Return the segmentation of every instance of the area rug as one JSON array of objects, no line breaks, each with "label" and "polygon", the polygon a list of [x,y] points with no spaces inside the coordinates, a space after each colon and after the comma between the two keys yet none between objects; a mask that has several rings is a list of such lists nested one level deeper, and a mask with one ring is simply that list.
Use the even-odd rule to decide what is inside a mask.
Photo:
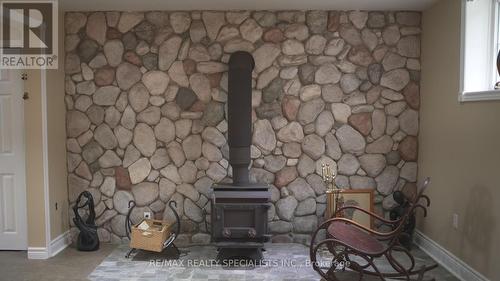
[{"label": "area rug", "polygon": [[[127,259],[125,255],[129,249],[127,245],[120,245],[87,277],[91,280],[109,281],[120,280],[159,280],[200,281],[204,280],[217,281],[305,281],[320,280],[319,275],[312,269],[309,258],[309,248],[300,244],[267,244],[264,253],[264,260],[258,264],[246,261],[241,261],[236,265],[223,264],[216,261],[217,251],[214,246],[194,246],[181,249],[181,257],[177,259],[171,259],[172,253],[152,254],[140,252]],[[430,275],[438,280],[453,280],[446,271],[439,270]],[[418,263],[427,263],[433,260],[417,249],[415,253]],[[329,258],[326,254],[321,260],[326,263]],[[346,276],[346,280],[357,280]]]}]

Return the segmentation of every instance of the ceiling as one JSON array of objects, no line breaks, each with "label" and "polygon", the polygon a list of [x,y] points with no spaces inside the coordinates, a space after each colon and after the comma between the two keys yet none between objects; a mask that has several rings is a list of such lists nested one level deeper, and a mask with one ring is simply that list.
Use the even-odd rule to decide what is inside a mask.
[{"label": "ceiling", "polygon": [[59,0],[60,8],[66,11],[84,11],[99,10],[103,11],[114,10],[124,10],[128,11],[137,10],[145,11],[150,10],[424,10],[429,7],[438,0],[77,0]]}]

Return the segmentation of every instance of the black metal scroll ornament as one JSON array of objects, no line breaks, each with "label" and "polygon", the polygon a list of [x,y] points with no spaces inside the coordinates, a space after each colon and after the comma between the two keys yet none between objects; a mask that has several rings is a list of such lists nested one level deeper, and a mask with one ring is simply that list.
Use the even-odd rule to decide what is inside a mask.
[{"label": "black metal scroll ornament", "polygon": [[[390,216],[391,220],[396,220],[401,218],[407,211],[411,207],[410,202],[407,198],[402,191],[395,191],[392,196],[396,203],[400,204],[393,208],[390,212]],[[399,243],[404,247],[410,251],[412,247],[413,235],[416,225],[416,218],[414,213],[411,213],[408,218],[408,219],[403,227],[403,230],[399,238]]]},{"label": "black metal scroll ornament", "polygon": [[[99,249],[99,240],[97,232],[97,227],[95,223],[95,214],[94,203],[93,198],[90,192],[84,191],[79,195],[75,204],[73,207],[73,211],[75,216],[73,220],[76,226],[80,231],[77,241],[77,249],[81,251],[94,251]],[[88,215],[85,221],[80,215],[79,209],[83,209],[88,206]],[[87,198],[84,204],[79,205],[83,197]]]}]

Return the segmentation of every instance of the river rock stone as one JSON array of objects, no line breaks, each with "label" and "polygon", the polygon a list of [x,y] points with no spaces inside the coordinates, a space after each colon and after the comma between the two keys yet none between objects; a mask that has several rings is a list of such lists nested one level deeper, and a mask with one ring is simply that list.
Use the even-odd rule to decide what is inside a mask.
[{"label": "river rock stone", "polygon": [[328,12],[324,11],[310,11],[306,13],[306,22],[312,34],[321,34],[325,32],[327,27],[328,16]]},{"label": "river rock stone", "polygon": [[217,12],[206,11],[202,12],[202,19],[204,23],[207,30],[208,37],[212,40],[216,39],[220,29],[224,24],[225,22],[225,17],[223,12]]},{"label": "river rock stone", "polygon": [[212,162],[206,172],[207,176],[208,176],[216,182],[218,182],[222,180],[227,174],[227,172],[220,164],[213,162]]},{"label": "river rock stone", "polygon": [[259,120],[255,122],[252,143],[261,149],[265,151],[271,151],[275,148],[276,144],[276,136],[272,127],[271,123],[267,120]]},{"label": "river rock stone", "polygon": [[420,57],[420,41],[419,37],[415,36],[407,36],[402,38],[401,39],[397,44],[397,49],[399,54],[406,57],[416,58]]},{"label": "river rock stone", "polygon": [[351,154],[343,154],[338,163],[338,171],[340,174],[347,175],[354,175],[359,168],[360,164],[357,158]]},{"label": "river rock stone", "polygon": [[259,39],[260,39],[263,33],[263,29],[260,27],[256,21],[250,18],[241,24],[240,28],[240,32],[243,38],[244,39],[254,43]]},{"label": "river rock stone", "polygon": [[361,133],[366,136],[369,135],[372,129],[372,120],[371,113],[367,112],[363,113],[359,113],[350,115],[348,119],[348,123],[354,128]]},{"label": "river rock stone", "polygon": [[324,154],[325,150],[325,143],[323,139],[317,135],[313,134],[309,135],[308,135],[303,139],[302,144],[302,151],[312,158],[313,160],[317,160],[318,159]]},{"label": "river rock stone", "polygon": [[144,13],[132,12],[123,12],[118,23],[117,29],[122,33],[126,33],[127,32],[141,22],[144,17]]},{"label": "river rock stone", "polygon": [[150,204],[155,201],[158,197],[159,192],[159,188],[157,183],[147,182],[143,182],[133,186],[132,191],[133,194],[137,205],[140,206],[145,206]]},{"label": "river rock stone", "polygon": [[315,214],[316,212],[316,200],[313,198],[308,198],[300,202],[295,210],[295,216],[302,216],[306,215]]},{"label": "river rock stone", "polygon": [[196,222],[202,222],[203,220],[203,213],[201,209],[192,201],[188,198],[186,198],[184,202],[184,212],[187,217]]},{"label": "river rock stone", "polygon": [[392,150],[393,142],[392,138],[390,136],[384,135],[382,137],[367,145],[366,150],[367,153],[382,153],[384,154],[389,152]]},{"label": "river rock stone", "polygon": [[164,143],[168,143],[175,139],[175,127],[173,122],[166,118],[161,118],[158,124],[154,128],[154,132],[157,139],[164,142]]},{"label": "river rock stone", "polygon": [[408,83],[410,81],[410,77],[408,71],[403,69],[397,69],[386,73],[382,76],[380,83],[382,86],[398,91],[402,90]]},{"label": "river rock stone", "polygon": [[118,144],[118,142],[113,132],[109,126],[105,124],[102,124],[95,129],[94,136],[95,140],[103,147],[106,149],[114,149]]},{"label": "river rock stone", "polygon": [[292,196],[289,196],[284,198],[277,201],[276,206],[276,212],[280,219],[287,221],[291,221],[293,218],[294,213],[296,208],[298,204],[297,200]]},{"label": "river rock stone", "polygon": [[315,194],[313,190],[307,182],[302,178],[298,178],[295,180],[287,186],[287,188],[293,195],[298,201],[302,201],[308,198],[314,198]]},{"label": "river rock stone", "polygon": [[135,146],[143,155],[148,157],[152,156],[156,149],[156,141],[153,129],[149,126],[143,123],[138,123],[134,130],[134,135],[133,142]]},{"label": "river rock stone", "polygon": [[260,47],[253,52],[253,57],[255,62],[255,66],[254,70],[257,74],[261,72],[271,65],[281,52],[280,48],[278,47],[274,44],[269,43],[265,43]]},{"label": "river rock stone", "polygon": [[188,160],[194,160],[198,159],[201,155],[201,149],[202,141],[200,135],[189,135],[182,143],[182,147],[186,156],[187,161]]},{"label": "river rock stone", "polygon": [[397,167],[393,166],[387,166],[380,175],[375,178],[375,180],[377,184],[377,191],[383,195],[388,195],[392,193],[395,186],[397,182],[399,175],[399,170]]},{"label": "river rock stone", "polygon": [[79,111],[68,111],[67,115],[66,124],[68,135],[70,137],[77,137],[86,131],[90,128],[90,121],[88,117],[83,113]]},{"label": "river rock stone", "polygon": [[362,169],[371,177],[375,177],[377,176],[382,172],[386,165],[386,158],[381,154],[366,154],[359,157],[359,161]]},{"label": "river rock stone", "polygon": [[297,117],[298,121],[302,124],[305,125],[315,121],[316,117],[320,114],[323,109],[325,105],[325,104],[322,99],[317,98],[319,99],[314,99],[305,103],[304,103],[300,106],[299,111]]},{"label": "river rock stone", "polygon": [[356,175],[354,176],[349,177],[349,180],[351,188],[358,189],[374,189],[376,185],[376,183],[374,179],[369,177]]},{"label": "river rock stone", "polygon": [[112,67],[117,67],[122,61],[122,57],[124,52],[124,48],[123,43],[119,40],[109,40],[111,41],[107,41],[103,48],[104,54],[107,60],[109,65]]},{"label": "river rock stone", "polygon": [[284,167],[283,169],[279,170],[276,174],[274,183],[276,187],[280,188],[285,186],[297,178],[298,175],[297,170],[295,167]]},{"label": "river rock stone", "polygon": [[318,224],[318,219],[316,215],[311,215],[309,216],[295,217],[293,221],[294,231],[300,233],[310,233],[314,231],[317,228]]},{"label": "river rock stone", "polygon": [[159,95],[164,93],[168,85],[169,81],[169,77],[165,72],[159,71],[149,71],[142,76],[142,81],[148,90],[152,95]]},{"label": "river rock stone", "polygon": [[174,32],[179,34],[184,32],[188,30],[190,26],[191,22],[191,18],[188,12],[175,12],[171,14],[170,15],[170,25],[171,25]]},{"label": "river rock stone", "polygon": [[65,17],[64,18],[65,28],[65,32],[68,34],[73,34],[78,33],[79,30],[83,27],[84,27],[87,21],[87,17],[82,13],[70,12],[72,13],[67,13]]},{"label": "river rock stone", "polygon": [[281,129],[279,131],[277,135],[278,139],[283,142],[287,143],[288,142],[301,142],[304,137],[303,129],[298,122],[291,122],[290,123]]},{"label": "river rock stone", "polygon": [[106,20],[105,16],[103,12],[95,12],[88,17],[86,27],[86,32],[88,37],[95,40],[96,41],[100,44],[103,45],[106,39],[106,31],[107,29]]},{"label": "river rock stone", "polygon": [[115,72],[113,68],[105,67],[97,70],[96,71],[94,76],[95,84],[98,86],[106,86],[111,85],[115,77]]},{"label": "river rock stone", "polygon": [[149,174],[151,170],[151,165],[148,159],[146,158],[141,158],[128,167],[128,170],[132,184],[136,184],[142,182]]},{"label": "river rock stone", "polygon": [[358,89],[362,82],[359,80],[355,74],[346,74],[344,75],[343,75],[340,81],[340,86],[344,93],[347,94],[348,94]]},{"label": "river rock stone", "polygon": [[416,137],[412,136],[407,136],[399,143],[398,147],[399,155],[400,153],[402,159],[406,161],[416,161],[418,156],[418,141]]},{"label": "river rock stone", "polygon": [[182,110],[186,110],[190,108],[195,102],[197,100],[197,96],[196,95],[192,90],[187,88],[181,87],[179,89],[175,99],[177,104]]},{"label": "river rock stone", "polygon": [[325,48],[327,42],[326,38],[320,35],[314,35],[309,38],[307,42],[306,41],[305,49],[308,54],[316,55],[320,55],[323,51]]},{"label": "river rock stone", "polygon": [[113,199],[113,206],[116,211],[121,214],[125,215],[127,214],[129,209],[128,206],[129,201],[134,200],[133,196],[130,192],[126,191],[120,190],[114,194]]},{"label": "river rock stone", "polygon": [[137,66],[134,65],[126,62],[124,62],[118,66],[116,73],[116,80],[118,84],[119,87],[123,90],[127,90],[131,87],[141,79],[142,74]]},{"label": "river rock stone", "polygon": [[319,84],[335,84],[339,82],[341,77],[341,74],[337,67],[332,64],[327,63],[318,68],[318,69],[315,74],[315,82]]},{"label": "river rock stone", "polygon": [[414,110],[410,109],[406,109],[399,117],[399,123],[401,130],[402,130],[409,135],[416,136],[417,136],[419,128],[418,112]]},{"label": "river rock stone", "polygon": [[195,166],[194,162],[190,161],[186,161],[182,167],[180,167],[178,171],[182,181],[186,183],[194,183],[196,180],[197,171],[197,167]]},{"label": "river rock stone", "polygon": [[140,112],[147,108],[149,97],[149,93],[146,87],[141,83],[137,83],[131,88],[129,92],[128,99],[130,105],[135,112]]},{"label": "river rock stone", "polygon": [[346,125],[341,126],[336,132],[336,136],[343,151],[347,153],[351,153],[355,155],[360,155],[364,153],[365,148],[366,144],[365,140],[361,134],[350,126]]},{"label": "river rock stone", "polygon": [[164,41],[160,46],[158,52],[158,68],[163,71],[168,70],[177,57],[182,42],[182,38],[178,37],[179,36],[174,36]]}]

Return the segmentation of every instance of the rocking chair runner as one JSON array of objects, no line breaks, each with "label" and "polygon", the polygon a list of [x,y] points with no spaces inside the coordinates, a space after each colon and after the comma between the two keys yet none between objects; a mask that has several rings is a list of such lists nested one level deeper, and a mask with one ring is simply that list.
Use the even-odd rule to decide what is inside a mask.
[{"label": "rocking chair runner", "polygon": [[[338,265],[345,265],[342,269],[348,268],[357,274],[361,281],[365,275],[378,276],[382,281],[391,278],[406,280],[423,280],[425,272],[437,267],[437,264],[417,268],[415,260],[410,251],[399,244],[399,237],[407,234],[402,231],[407,221],[417,208],[422,208],[425,217],[427,213],[426,209],[430,204],[430,198],[422,194],[431,180],[426,178],[418,194],[413,198],[408,198],[410,206],[402,217],[396,220],[389,220],[356,206],[347,206],[338,209],[334,217],[321,224],[312,236],[310,248],[310,257],[313,269],[328,281],[340,281],[336,275]],[[389,232],[379,232],[366,227],[352,220],[335,216],[348,209],[353,209],[363,212],[387,225],[391,226],[393,230]],[[318,262],[317,258],[318,250],[325,245],[333,256],[329,269],[325,272]],[[395,271],[391,272],[381,272],[375,263],[375,259],[385,258]],[[410,266],[405,266],[393,256],[397,251],[406,255],[410,262]],[[326,229],[327,239],[315,244],[315,239],[321,229]],[[425,206],[418,202],[422,199],[426,200]],[[359,264],[359,259],[363,260],[367,263]],[[356,262],[352,257],[358,257]]]}]

